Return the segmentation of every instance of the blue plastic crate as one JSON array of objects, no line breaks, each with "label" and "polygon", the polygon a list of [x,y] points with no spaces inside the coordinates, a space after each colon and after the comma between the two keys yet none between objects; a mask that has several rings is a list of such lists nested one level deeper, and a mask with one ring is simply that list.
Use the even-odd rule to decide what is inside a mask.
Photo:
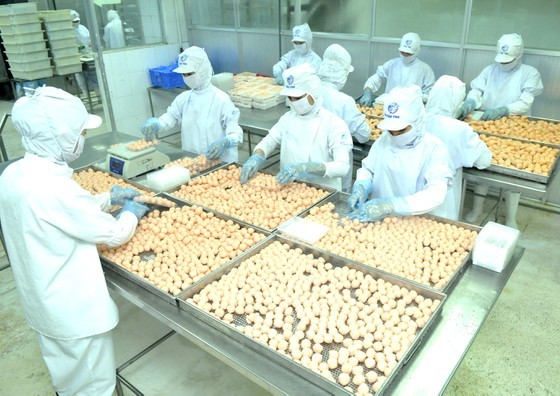
[{"label": "blue plastic crate", "polygon": [[149,69],[150,76],[152,85],[164,88],[176,88],[185,86],[181,73],[175,73],[171,71],[177,67],[176,63],[168,66],[162,66],[155,68]]}]

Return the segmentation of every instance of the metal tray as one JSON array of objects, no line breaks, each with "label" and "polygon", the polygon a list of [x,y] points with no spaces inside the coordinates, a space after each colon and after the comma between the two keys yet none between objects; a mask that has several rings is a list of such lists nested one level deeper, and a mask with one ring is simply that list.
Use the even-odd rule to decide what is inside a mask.
[{"label": "metal tray", "polygon": [[[398,375],[402,368],[412,356],[424,338],[430,334],[434,323],[438,320],[446,298],[445,294],[428,289],[420,285],[411,283],[403,279],[377,270],[312,248],[292,240],[276,235],[271,235],[268,239],[239,256],[228,265],[223,267],[198,283],[194,287],[178,296],[179,307],[206,323],[214,327],[235,340],[265,356],[275,363],[282,366],[303,377],[312,383],[324,389],[327,393],[346,395],[352,394],[342,387],[294,361],[290,358],[277,352],[273,349],[262,343],[247,336],[240,331],[187,301],[191,297],[213,282],[218,280],[247,259],[256,254],[271,244],[277,241],[283,244],[287,244],[292,248],[300,248],[304,254],[311,254],[316,258],[322,257],[334,267],[347,267],[358,270],[375,278],[384,280],[416,292],[426,298],[437,299],[441,302],[424,327],[417,331],[415,340],[409,347],[377,393],[377,395],[382,395],[388,386]],[[245,324],[245,315],[234,314],[234,323]],[[323,357],[331,349],[338,349],[340,345],[333,343],[334,347],[326,347],[323,351]],[[338,374],[338,367],[334,373]]]},{"label": "metal tray", "polygon": [[116,179],[118,179],[136,188],[136,189],[152,193],[155,193],[155,191],[148,188],[148,187],[138,183],[125,178],[119,175],[110,172],[96,165],[89,165],[77,169],[73,171],[76,174],[86,171],[90,169],[102,172]]},{"label": "metal tray", "polygon": [[[337,192],[333,188],[311,183],[305,182],[306,185],[327,191],[328,193],[326,196],[311,206],[309,208],[328,199],[332,195]],[[222,213],[215,211],[217,210],[201,205],[200,203],[189,201],[180,197],[173,195],[174,192],[181,188],[180,186],[167,192],[168,194],[172,195],[177,199],[181,201],[196,205],[201,206],[206,209],[218,213]],[[256,225],[252,224],[240,219],[235,217],[230,217],[235,220],[239,222],[243,222],[250,225],[250,226],[268,233],[274,232],[278,227],[276,227],[273,229],[269,229]],[[212,170],[213,172],[233,165],[237,167],[241,167],[242,165],[238,163],[228,163],[223,165]],[[258,172],[273,175],[274,173],[265,169]],[[307,209],[302,211],[294,214],[292,217],[296,217]],[[212,173],[208,172],[200,176],[208,175],[206,174]],[[231,215],[222,214],[226,216],[230,216]],[[192,179],[198,178],[198,176]]]},{"label": "metal tray", "polygon": [[[558,166],[558,159],[560,156],[559,152],[555,160],[551,170],[548,175],[542,175],[513,168],[500,165],[493,164],[489,167],[484,170],[486,170],[502,174],[516,177],[522,179],[529,180],[544,184],[547,184]],[[476,132],[480,134],[505,139],[521,141],[521,142],[541,145],[556,149],[560,149],[560,145],[554,145],[554,144],[525,140],[502,135],[498,135],[485,132]]]},{"label": "metal tray", "polygon": [[[527,139],[508,135],[504,134],[495,133],[491,133],[486,131],[480,131],[473,128],[474,132],[485,134],[491,136],[506,138],[520,141],[528,143],[533,143],[540,144],[556,148],[560,148],[560,143],[555,143],[543,141]],[[529,121],[534,121],[532,122],[541,121],[545,121],[556,124],[560,123],[560,121],[551,119],[534,117],[527,117]]]},{"label": "metal tray", "polygon": [[[472,255],[472,250],[469,254],[462,262],[448,282],[441,291],[438,290],[431,286],[421,284],[415,281],[387,271],[373,267],[367,264],[356,261],[324,250],[317,247],[305,244],[304,242],[298,241],[300,243],[311,247],[316,250],[332,255],[346,261],[360,264],[369,268],[375,268],[375,270],[381,273],[385,273],[391,276],[396,277],[412,284],[438,292],[447,293],[454,285],[458,280],[460,276],[465,269]],[[337,193],[329,197],[315,206],[323,205],[330,202],[334,204],[335,206],[334,212],[340,214],[341,216],[346,216],[349,212],[347,205],[347,200],[350,194],[341,192],[337,192]],[[448,219],[442,217],[426,214],[418,216],[435,220],[441,223],[449,224],[479,232],[481,227]],[[300,217],[306,218],[311,208],[301,214]]]},{"label": "metal tray", "polygon": [[[100,255],[101,261],[104,267],[120,275],[173,305],[178,305],[176,297],[166,292],[151,283],[144,278],[137,275],[103,256]],[[169,195],[163,193],[154,195],[171,200],[176,203],[178,207],[186,206],[200,206],[187,203]],[[242,227],[249,228],[247,227],[256,228],[238,220],[228,217],[216,212],[212,212],[215,216],[224,220],[231,220]],[[205,277],[201,279],[182,291],[182,293],[193,287],[197,284],[229,264],[233,260],[230,260],[221,267],[212,272],[208,273]],[[167,211],[169,209],[160,206],[148,204],[151,210]],[[270,233],[256,229],[254,231],[264,234],[267,238],[270,234]],[[265,239],[254,246],[256,246],[266,240]],[[148,253],[144,253],[144,256],[148,256]]]}]

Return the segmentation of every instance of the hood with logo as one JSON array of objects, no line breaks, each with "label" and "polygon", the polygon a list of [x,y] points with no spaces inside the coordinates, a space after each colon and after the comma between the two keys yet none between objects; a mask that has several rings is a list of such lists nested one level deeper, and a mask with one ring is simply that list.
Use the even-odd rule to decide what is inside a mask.
[{"label": "hood with logo", "polygon": [[301,41],[306,42],[307,47],[308,51],[312,49],[313,37],[312,32],[309,25],[307,23],[300,25],[293,27],[293,35],[292,42],[297,41]]},{"label": "hood with logo", "polygon": [[317,72],[319,78],[323,81],[332,83],[340,91],[344,86],[347,80],[348,74],[354,70],[353,66],[351,64],[351,56],[343,47],[337,44],[333,44],[326,49],[323,55],[323,59]]},{"label": "hood with logo", "polygon": [[442,75],[436,82],[431,89],[426,106],[426,112],[432,114],[437,115],[437,114],[455,118],[454,115],[461,106],[466,95],[466,84],[464,83],[456,77],[447,75]]},{"label": "hood with logo", "polygon": [[196,46],[191,46],[183,51],[178,58],[178,67],[172,71],[174,72],[184,74],[194,72],[199,75],[201,82],[201,87],[203,88],[209,86],[213,73],[213,69],[206,53],[204,49]]},{"label": "hood with logo", "polygon": [[102,121],[99,116],[89,114],[80,99],[58,88],[43,86],[16,101],[12,110],[12,120],[15,127],[22,137],[22,144],[27,152],[50,160],[59,164],[69,162],[68,158],[75,156],[82,131],[99,127]]},{"label": "hood with logo", "polygon": [[280,91],[280,95],[294,97],[300,97],[307,94],[313,98],[315,103],[314,103],[312,111],[309,113],[316,114],[322,107],[322,91],[320,78],[317,75],[313,67],[307,63],[302,64],[288,69],[283,72],[284,88]]},{"label": "hood with logo", "polygon": [[418,55],[420,50],[421,40],[419,34],[412,32],[410,32],[403,35],[401,39],[400,45],[398,51],[406,53],[413,55]]}]

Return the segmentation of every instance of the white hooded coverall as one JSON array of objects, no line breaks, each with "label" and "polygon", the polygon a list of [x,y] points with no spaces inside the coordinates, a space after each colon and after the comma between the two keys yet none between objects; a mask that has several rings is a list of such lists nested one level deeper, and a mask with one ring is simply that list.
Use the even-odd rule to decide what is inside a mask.
[{"label": "white hooded coverall", "polygon": [[451,118],[460,106],[465,96],[465,84],[455,77],[445,75],[438,79],[431,90],[426,108],[425,123],[426,131],[438,137],[445,143],[455,170],[453,188],[449,190],[444,202],[432,214],[439,215],[448,214],[450,219],[455,220],[459,219],[462,190],[462,175],[463,167],[475,167],[479,169],[484,169],[491,165],[492,154],[486,145],[467,123]]},{"label": "white hooded coverall", "polygon": [[113,49],[125,47],[124,31],[120,17],[116,10],[109,10],[107,13],[107,18],[109,22],[106,25],[104,29],[104,34],[103,38],[106,46],[109,49]]},{"label": "white hooded coverall", "polygon": [[118,323],[118,311],[108,292],[96,245],[100,243],[116,246],[126,242],[132,237],[138,222],[135,215],[129,212],[123,213],[118,220],[104,211],[110,208],[110,193],[93,196],[72,180],[72,169],[64,162],[68,155],[81,151],[79,144],[80,134],[87,124],[88,113],[79,99],[61,90],[45,86],[43,93],[63,99],[47,103],[36,97],[22,98],[13,105],[12,116],[15,127],[22,135],[22,143],[26,151],[24,158],[8,166],[0,177],[0,217],[8,253],[26,321],[38,333],[40,345],[56,391],[61,395],[111,395],[115,386],[116,376],[111,331]]},{"label": "white hooded coverall", "polygon": [[273,66],[273,71],[274,75],[280,75],[289,68],[306,63],[310,64],[317,71],[321,62],[321,58],[316,54],[312,48],[313,38],[312,33],[308,24],[293,27],[293,37],[292,41],[305,41],[307,49],[305,53],[302,54],[295,49],[288,52],[281,57],[280,61]]}]

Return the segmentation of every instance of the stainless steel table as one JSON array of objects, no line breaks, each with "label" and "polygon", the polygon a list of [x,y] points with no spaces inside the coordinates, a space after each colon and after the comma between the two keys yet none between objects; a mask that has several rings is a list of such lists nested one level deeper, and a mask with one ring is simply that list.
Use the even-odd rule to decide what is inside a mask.
[{"label": "stainless steel table", "polygon": [[[445,389],[475,338],[524,252],[523,248],[517,247],[509,264],[502,273],[497,273],[478,267],[469,265],[450,293],[438,322],[434,324],[433,331],[423,342],[410,360],[404,366],[396,380],[390,386],[386,394],[439,394]],[[105,274],[108,285],[114,291],[155,318],[272,393],[289,395],[300,394],[316,395],[328,393],[297,374],[261,356],[255,351],[240,344],[232,338],[186,312],[181,310],[114,272],[107,270]]]}]

